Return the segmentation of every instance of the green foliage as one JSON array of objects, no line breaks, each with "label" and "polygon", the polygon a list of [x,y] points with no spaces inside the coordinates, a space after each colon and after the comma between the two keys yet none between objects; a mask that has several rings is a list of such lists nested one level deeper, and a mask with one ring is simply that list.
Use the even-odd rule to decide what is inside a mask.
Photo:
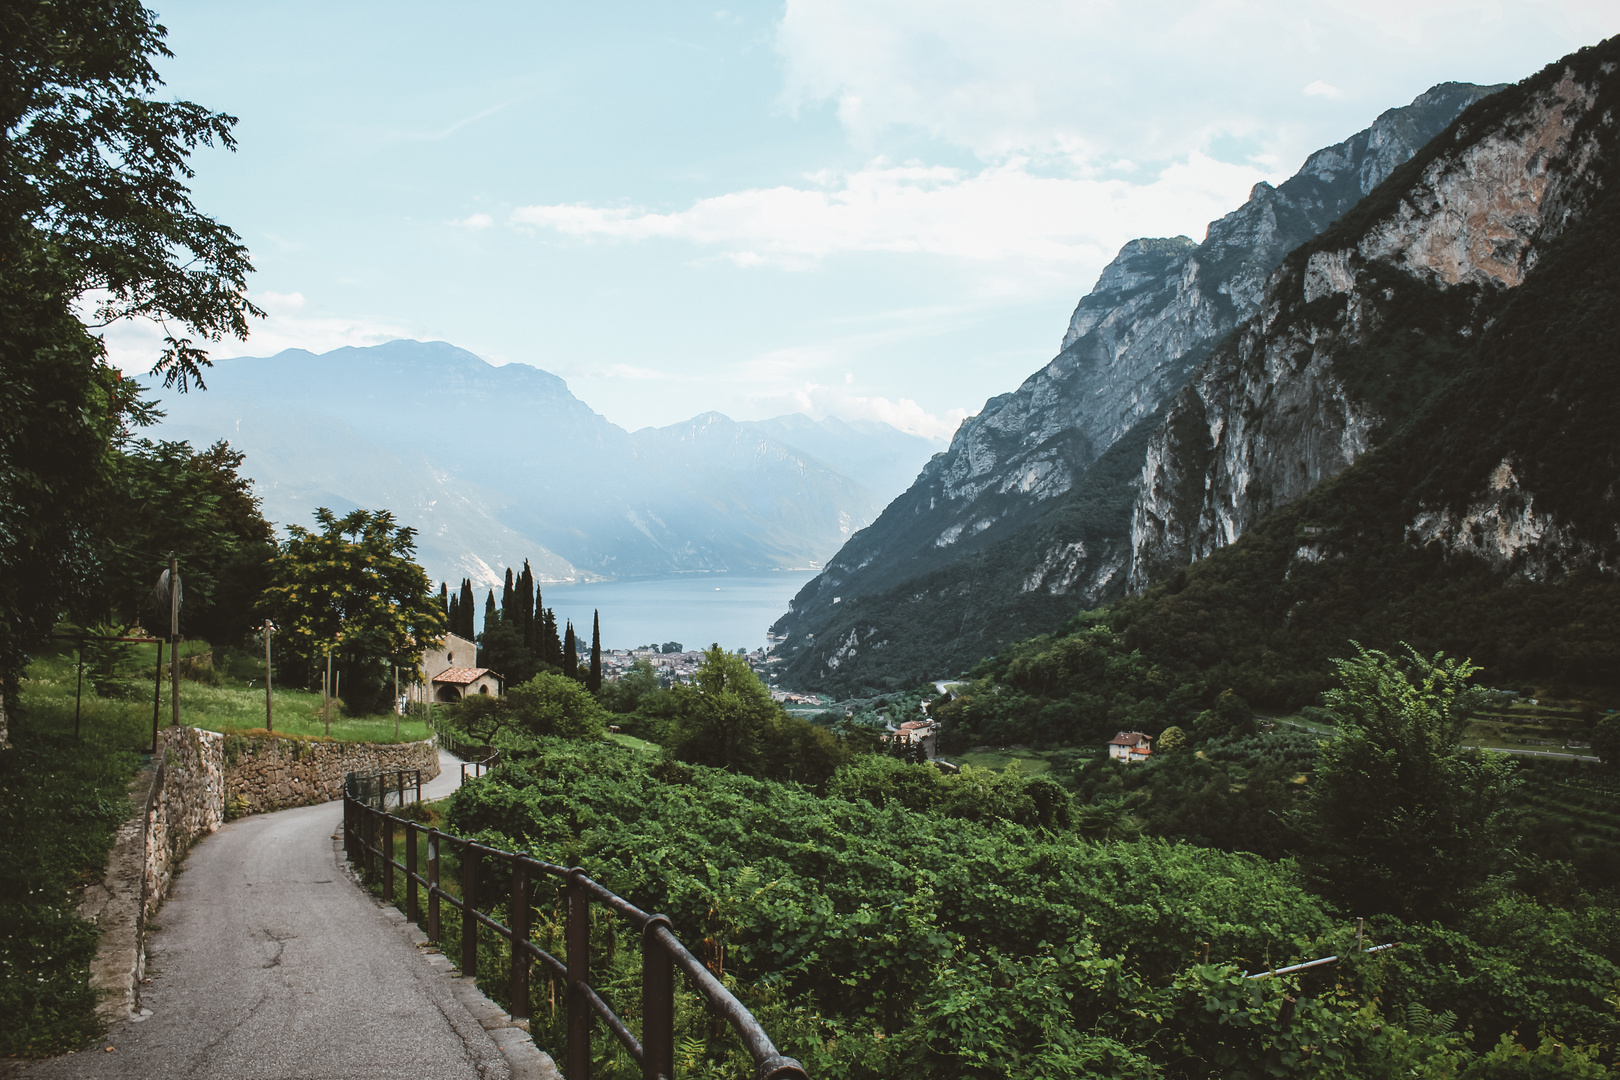
[{"label": "green foliage", "polygon": [[313,677],[329,648],[342,665],[346,695],[360,712],[373,710],[390,691],[384,688],[390,667],[399,667],[402,677],[417,678],[424,644],[441,641],[447,622],[422,568],[415,561],[414,529],[396,526],[391,512],[357,510],[340,519],[324,507],[315,512],[319,533],[295,525],[272,564],[273,582],[264,601],[279,629],[280,668]]},{"label": "green foliage", "polygon": [[1620,769],[1620,715],[1610,714],[1597,722],[1593,727],[1591,741],[1593,753],[1599,757],[1605,765],[1612,769]]},{"label": "green foliage", "polygon": [[[827,794],[698,765],[662,764],[604,743],[540,740],[513,754],[510,764],[452,796],[446,818],[451,830],[586,870],[643,909],[668,912],[681,939],[725,978],[782,1047],[823,1077],[1051,1077],[1072,1075],[1206,1077],[1454,1078],[1473,1057],[1467,1034],[1486,1047],[1514,1026],[1555,1031],[1570,1045],[1608,1041],[1615,1019],[1603,1000],[1617,969],[1602,953],[1619,945],[1594,915],[1558,915],[1524,899],[1493,902],[1462,930],[1380,923],[1377,939],[1409,943],[1374,957],[1354,957],[1355,931],[1302,889],[1293,864],[1135,838],[1120,805],[1093,804],[1124,827],[1098,845],[1061,828],[1018,823],[1017,771],[1000,791],[990,775],[952,777],[876,755],[851,762],[827,783]],[[695,1023],[682,1031],[687,1055],[724,1075],[742,1068],[727,1042]],[[1241,975],[1329,954],[1353,955],[1344,965],[1300,977],[1246,980]],[[632,970],[613,1000],[635,1006]]]},{"label": "green foliage", "polygon": [[0,752],[0,904],[0,1016],[0,1056],[38,1057],[75,1049],[98,1031],[88,969],[97,947],[97,929],[74,914],[85,885],[100,878],[116,827],[133,812],[125,791],[141,759],[137,751],[150,736],[150,704],[101,700],[87,687],[79,738],[74,738],[74,664],[70,654],[47,654],[33,662],[22,685],[21,704],[11,729],[12,748]]},{"label": "green foliage", "polygon": [[486,746],[505,742],[501,736],[517,735],[530,737],[595,738],[606,733],[606,713],[586,688],[576,680],[554,673],[541,673],[518,685],[508,687],[503,696],[471,694],[451,706],[452,723]]},{"label": "green foliage", "polygon": [[660,682],[656,670],[650,661],[645,658],[637,658],[630,669],[614,681],[604,683],[598,693],[598,698],[609,711],[615,713],[634,713],[643,700],[660,689]]},{"label": "green foliage", "polygon": [[1506,853],[1503,819],[1515,766],[1503,756],[1459,751],[1462,732],[1484,693],[1467,682],[1477,667],[1439,654],[1429,660],[1410,648],[1402,658],[1357,646],[1357,657],[1334,662],[1342,684],[1324,695],[1324,703],[1341,717],[1336,738],[1324,745],[1302,821],[1309,834],[1307,869],[1330,896],[1356,910],[1431,917],[1456,904],[1503,862]]},{"label": "green foliage", "polygon": [[753,673],[744,659],[715,646],[707,651],[691,685],[673,686],[668,699],[671,710],[667,744],[673,756],[682,761],[782,779],[821,783],[849,758],[849,753],[829,730],[788,714]]}]

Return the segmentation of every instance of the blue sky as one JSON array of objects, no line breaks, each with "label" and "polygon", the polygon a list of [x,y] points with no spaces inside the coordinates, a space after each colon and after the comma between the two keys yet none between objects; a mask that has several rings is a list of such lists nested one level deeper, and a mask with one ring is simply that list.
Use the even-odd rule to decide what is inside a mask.
[{"label": "blue sky", "polygon": [[[448,340],[496,363],[527,362],[564,376],[578,396],[624,427],[672,423],[712,407],[744,420],[791,411],[882,419],[917,432],[944,436],[988,397],[1011,389],[1054,354],[1074,304],[1123,242],[1140,235],[1202,235],[1208,221],[1239,204],[1255,181],[1285,179],[1312,149],[1340,140],[1438,81],[1510,82],[1620,27],[1614,2],[1135,3],[828,0],[820,3],[225,4],[158,0],[175,58],[162,66],[169,92],[239,116],[239,152],[201,154],[194,189],[199,205],[239,231],[254,254],[253,296],[272,313],[247,343],[224,342],[215,355],[266,355],[293,345],[317,351],[402,337]],[[123,326],[108,333],[115,362],[142,369],[154,353],[149,329]]]}]

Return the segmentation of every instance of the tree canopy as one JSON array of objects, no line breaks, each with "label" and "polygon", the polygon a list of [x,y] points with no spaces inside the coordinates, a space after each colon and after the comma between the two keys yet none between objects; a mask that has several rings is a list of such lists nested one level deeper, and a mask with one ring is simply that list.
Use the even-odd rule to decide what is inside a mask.
[{"label": "tree canopy", "polygon": [[281,660],[312,675],[329,648],[342,665],[347,698],[360,707],[377,706],[388,667],[399,666],[402,676],[417,678],[423,649],[442,640],[448,624],[425,572],[415,561],[415,529],[397,525],[391,512],[358,510],[338,519],[328,508],[315,511],[319,532],[294,525],[272,564],[273,580],[265,601],[278,627]]},{"label": "tree canopy", "polygon": [[70,4],[23,0],[0,8],[0,583],[0,745],[22,665],[68,604],[87,597],[95,580],[94,513],[107,489],[118,445],[130,426],[152,419],[135,386],[105,364],[105,348],[78,317],[81,300],[91,301],[97,326],[130,316],[154,319],[163,329],[165,344],[156,366],[170,384],[201,386],[206,354],[197,342],[247,336],[247,317],[261,314],[245,296],[249,258],[236,233],[196,209],[188,191],[191,155],[200,146],[232,147],[234,118],[188,102],[159,100],[154,58],[166,57],[165,30],[137,0],[91,0]]}]

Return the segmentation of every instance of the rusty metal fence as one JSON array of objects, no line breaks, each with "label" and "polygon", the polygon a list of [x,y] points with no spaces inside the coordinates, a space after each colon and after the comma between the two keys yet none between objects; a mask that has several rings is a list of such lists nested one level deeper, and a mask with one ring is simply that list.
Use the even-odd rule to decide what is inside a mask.
[{"label": "rusty metal fence", "polygon": [[[801,1063],[781,1054],[749,1010],[676,938],[667,916],[648,914],[588,877],[580,867],[569,868],[479,844],[394,815],[359,795],[371,790],[362,780],[344,800],[345,851],[353,864],[381,877],[385,896],[394,897],[395,872],[403,875],[407,920],[422,922],[421,899],[426,899],[426,935],[434,945],[441,941],[442,904],[461,912],[460,971],[476,976],[481,927],[509,942],[511,1015],[529,1020],[531,966],[538,962],[566,987],[566,1077],[570,1080],[589,1080],[592,1062],[590,1044],[593,1021],[598,1018],[636,1063],[644,1080],[673,1080],[675,1071],[675,973],[683,974],[713,1016],[729,1024],[754,1062],[757,1080],[809,1080]],[[594,903],[631,923],[642,934],[641,1034],[634,1034],[590,983],[590,907]],[[529,939],[535,883],[550,878],[563,884],[566,904],[565,957],[560,960]],[[441,887],[441,859],[451,851],[459,864],[459,897]],[[479,909],[504,897],[511,926],[503,924]],[[393,858],[395,834],[403,830],[405,863]],[[426,867],[419,866],[418,838],[426,835]],[[390,790],[404,792],[398,782]]]}]

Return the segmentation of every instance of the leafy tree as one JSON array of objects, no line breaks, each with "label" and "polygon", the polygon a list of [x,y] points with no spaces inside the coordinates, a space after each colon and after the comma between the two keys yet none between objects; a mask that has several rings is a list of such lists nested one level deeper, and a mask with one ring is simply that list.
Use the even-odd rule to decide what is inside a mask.
[{"label": "leafy tree", "polygon": [[453,709],[454,723],[485,744],[494,744],[505,731],[535,737],[546,736],[579,739],[599,738],[606,730],[606,714],[593,696],[577,681],[552,673],[541,673],[517,685],[509,685],[504,696],[470,695],[456,704]]},{"label": "leafy tree", "polygon": [[1324,704],[1341,716],[1337,738],[1324,743],[1301,822],[1308,841],[1305,868],[1330,897],[1364,914],[1383,912],[1428,919],[1447,910],[1502,863],[1509,843],[1503,820],[1515,765],[1505,757],[1458,748],[1471,713],[1485,699],[1484,691],[1467,683],[1477,666],[1438,654],[1428,659],[1409,647],[1401,657],[1357,645],[1357,656],[1333,661],[1341,685],[1323,694]]},{"label": "leafy tree", "polygon": [[651,662],[643,657],[635,660],[630,670],[621,675],[617,680],[603,683],[597,696],[610,711],[616,713],[630,713],[636,710],[644,698],[660,689],[660,680]]},{"label": "leafy tree", "polygon": [[[94,607],[83,614],[123,628],[152,617],[150,586],[171,551],[180,559],[185,597],[181,623],[186,632],[221,645],[236,645],[251,632],[257,605],[269,581],[269,566],[275,550],[272,528],[262,515],[250,480],[238,472],[245,456],[222,440],[199,454],[188,443],[138,441],[115,457],[108,491],[101,504],[96,549],[101,578]],[[167,634],[167,612],[162,612],[154,625],[158,632]]]},{"label": "leafy tree", "polygon": [[0,603],[0,745],[27,653],[41,642],[66,605],[90,593],[96,572],[92,530],[126,426],[151,420],[135,386],[105,365],[103,344],[77,319],[76,304],[87,294],[96,297],[95,321],[104,324],[129,315],[154,319],[165,327],[165,345],[156,367],[170,385],[199,386],[207,357],[192,338],[246,337],[246,317],[261,314],[246,298],[247,252],[230,229],[196,210],[186,186],[192,175],[188,157],[200,145],[232,147],[234,118],[186,102],[156,100],[159,79],[152,60],[170,55],[163,40],[167,32],[137,0],[90,0],[72,5],[23,0],[0,12],[0,344]]},{"label": "leafy tree", "polygon": [[1187,741],[1185,732],[1180,726],[1172,726],[1162,731],[1156,742],[1155,749],[1160,752],[1168,752],[1183,747]]},{"label": "leafy tree", "polygon": [[674,755],[682,761],[749,772],[758,766],[763,731],[784,712],[744,662],[716,647],[708,651],[691,684],[671,688],[680,707],[672,735]]},{"label": "leafy tree", "polygon": [[441,641],[446,629],[445,614],[434,601],[427,575],[415,561],[415,529],[397,525],[391,512],[358,510],[339,519],[325,507],[314,512],[320,531],[294,526],[272,565],[273,582],[264,600],[280,630],[281,666],[313,676],[329,648],[343,671],[346,697],[357,713],[380,708],[387,702],[385,683],[391,667],[400,667],[402,675],[417,678],[423,646]]}]

